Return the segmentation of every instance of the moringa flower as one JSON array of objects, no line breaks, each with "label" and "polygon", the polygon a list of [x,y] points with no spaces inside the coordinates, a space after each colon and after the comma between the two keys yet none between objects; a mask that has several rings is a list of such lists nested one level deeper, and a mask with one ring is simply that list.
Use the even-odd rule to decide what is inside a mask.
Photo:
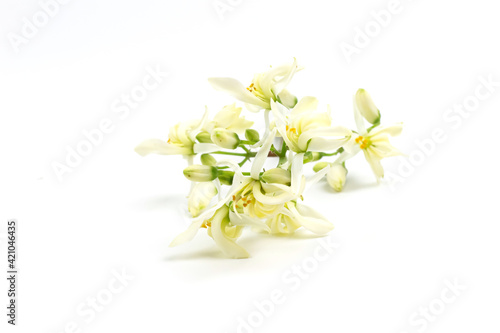
[{"label": "moringa flower", "polygon": [[381,160],[388,157],[396,156],[401,154],[396,148],[392,146],[389,140],[389,136],[398,136],[402,131],[402,123],[398,123],[390,126],[381,126],[377,124],[367,129],[361,111],[363,106],[359,99],[354,97],[354,116],[358,132],[345,147],[345,151],[337,159],[336,163],[341,163],[352,157],[361,151],[363,151],[365,158],[369,164],[377,180],[377,181],[384,177],[384,171],[381,164]]},{"label": "moringa flower", "polygon": [[218,191],[214,183],[212,182],[201,182],[195,184],[188,198],[188,209],[193,217],[197,217],[208,205],[214,196],[217,195]]},{"label": "moringa flower", "polygon": [[316,111],[318,103],[317,99],[313,97],[303,97],[291,111],[279,103],[271,102],[272,110],[276,120],[276,127],[289,148],[293,151],[297,153],[309,151],[316,152],[320,152],[336,150],[349,141],[352,133],[349,129],[341,126],[333,126],[329,112],[317,113]]},{"label": "moringa flower", "polygon": [[263,109],[271,109],[270,101],[280,101],[282,96],[285,104],[289,103],[293,104],[294,98],[285,88],[293,77],[298,68],[295,58],[292,64],[284,65],[275,67],[264,73],[260,73],[255,75],[250,85],[245,88],[244,85],[237,80],[230,78],[209,78],[210,84],[217,90],[225,92],[248,105],[250,111],[257,111]]},{"label": "moringa flower", "polygon": [[245,117],[241,115],[242,107],[236,107],[236,103],[232,103],[234,104],[224,106],[214,117],[212,121],[207,122],[203,129],[207,132],[211,133],[215,128],[222,128],[234,132],[238,134],[242,134],[253,125],[253,122],[245,119]]},{"label": "moringa flower", "polygon": [[300,204],[294,201],[290,201],[284,205],[283,209],[280,213],[269,219],[266,222],[273,234],[290,234],[294,233],[296,229],[302,227],[318,235],[323,235],[331,231],[334,227],[332,223],[322,215],[308,206]]}]

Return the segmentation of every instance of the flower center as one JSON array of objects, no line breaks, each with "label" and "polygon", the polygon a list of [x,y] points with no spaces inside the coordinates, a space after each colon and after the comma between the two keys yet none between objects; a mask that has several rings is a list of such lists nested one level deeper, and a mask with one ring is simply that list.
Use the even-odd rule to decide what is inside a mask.
[{"label": "flower center", "polygon": [[257,85],[253,82],[246,88],[250,93],[254,94],[257,97],[263,100],[265,99],[265,97],[259,85]]},{"label": "flower center", "polygon": [[361,149],[366,149],[372,145],[371,140],[369,138],[365,138],[362,136],[360,136],[355,139],[355,142],[359,145]]}]

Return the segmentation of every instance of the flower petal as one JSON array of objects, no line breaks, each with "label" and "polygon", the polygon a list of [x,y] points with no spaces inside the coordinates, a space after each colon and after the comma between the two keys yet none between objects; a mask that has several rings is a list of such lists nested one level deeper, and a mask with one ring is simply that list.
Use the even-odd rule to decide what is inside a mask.
[{"label": "flower petal", "polygon": [[[347,142],[352,134],[350,130],[342,126],[336,126],[332,127],[324,127],[310,130],[305,132],[300,135],[298,142],[299,147],[304,151],[329,151],[337,149]],[[337,137],[326,139],[322,137]]]},{"label": "flower petal", "polygon": [[242,258],[248,258],[249,254],[246,250],[237,244],[235,242],[232,238],[228,237],[225,232],[226,228],[229,224],[228,210],[227,206],[223,206],[218,210],[213,219],[211,225],[211,233],[213,238],[217,245],[224,253],[228,257],[237,259]]},{"label": "flower petal", "polygon": [[318,101],[316,97],[306,96],[301,99],[293,109],[291,112],[291,116],[295,116],[305,112],[311,112],[316,110],[318,105]]},{"label": "flower petal", "polygon": [[253,104],[265,109],[270,109],[269,103],[267,103],[258,98],[247,90],[242,83],[235,79],[231,78],[209,78],[208,80],[212,87],[219,91],[225,92],[237,99],[245,103]]},{"label": "flower petal", "polygon": [[289,206],[289,210],[293,213],[298,222],[305,228],[316,234],[322,235],[327,233],[335,228],[332,223],[322,215],[313,209],[308,206],[297,203],[296,202],[295,207],[291,205]]},{"label": "flower petal", "polygon": [[188,209],[193,217],[197,217],[208,205],[212,199],[218,192],[216,185],[212,182],[200,182],[195,184],[193,189],[188,199]]},{"label": "flower petal", "polygon": [[188,155],[192,154],[192,150],[189,148],[173,144],[170,144],[162,140],[158,139],[150,139],[144,141],[135,148],[135,150],[139,155],[144,156],[149,154],[172,155]]},{"label": "flower petal", "polygon": [[276,134],[276,129],[274,129],[271,133],[266,139],[262,146],[256,155],[252,164],[251,170],[251,174],[250,172],[252,178],[258,180],[260,175],[259,175],[266,160],[270,150],[272,144]]}]

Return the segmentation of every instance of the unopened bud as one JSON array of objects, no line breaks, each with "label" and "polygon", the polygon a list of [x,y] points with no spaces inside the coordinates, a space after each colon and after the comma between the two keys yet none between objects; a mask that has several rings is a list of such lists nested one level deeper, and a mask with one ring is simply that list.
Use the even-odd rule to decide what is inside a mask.
[{"label": "unopened bud", "polygon": [[212,143],[211,137],[210,133],[206,132],[201,132],[196,135],[196,139],[201,143]]},{"label": "unopened bud", "polygon": [[192,181],[199,182],[206,182],[211,181],[217,178],[218,174],[218,170],[215,166],[201,165],[192,165],[183,170],[184,176],[188,179]]},{"label": "unopened bud", "polygon": [[344,165],[338,163],[334,163],[331,167],[327,174],[327,181],[330,186],[336,191],[338,192],[342,191],[343,188],[346,181],[347,170]]},{"label": "unopened bud", "polygon": [[208,154],[202,154],[200,158],[202,164],[208,166],[212,166],[216,164],[217,162],[217,161],[212,155]]},{"label": "unopened bud", "polygon": [[268,170],[263,173],[262,178],[263,181],[270,184],[275,183],[281,184],[289,186],[291,185],[291,175],[290,171],[280,168],[274,168],[269,170]]},{"label": "unopened bud", "polygon": [[315,164],[313,168],[314,173],[315,172],[318,172],[329,165],[331,163],[325,162],[318,162],[320,163]]},{"label": "unopened bud", "polygon": [[363,89],[358,89],[355,96],[355,102],[356,106],[361,114],[368,122],[372,124],[376,124],[380,123],[380,116],[381,118],[380,112],[375,105],[370,95]]},{"label": "unopened bud", "polygon": [[237,148],[240,143],[240,139],[236,133],[225,129],[220,128],[216,128],[218,129],[213,130],[211,137],[212,141],[217,145],[223,148],[229,149],[233,149]]},{"label": "unopened bud", "polygon": [[323,153],[317,152],[307,152],[304,154],[303,163],[305,164],[307,163],[316,161],[322,158],[323,157]]},{"label": "unopened bud", "polygon": [[245,138],[249,141],[253,143],[255,143],[259,142],[260,138],[260,136],[259,134],[256,130],[252,129],[246,129],[245,134]]},{"label": "unopened bud", "polygon": [[218,176],[219,180],[222,185],[232,185],[234,174],[234,172],[230,171],[220,171],[219,169]]}]

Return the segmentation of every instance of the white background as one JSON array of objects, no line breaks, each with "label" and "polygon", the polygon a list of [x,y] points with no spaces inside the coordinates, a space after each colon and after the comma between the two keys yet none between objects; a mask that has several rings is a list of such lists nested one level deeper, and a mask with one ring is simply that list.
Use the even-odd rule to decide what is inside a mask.
[{"label": "white background", "polygon": [[[342,41],[353,45],[357,28],[362,29],[374,19],[369,13],[387,9],[390,1],[231,1],[231,10],[219,15],[211,0],[181,1],[142,0],[72,1],[60,7],[56,15],[16,51],[7,34],[21,34],[24,16],[30,21],[41,8],[36,0],[2,0],[0,11],[1,208],[2,234],[10,217],[19,221],[19,269],[18,326],[6,325],[7,281],[1,282],[1,331],[56,333],[77,332],[237,332],[240,318],[257,317],[255,303],[268,299],[274,289],[284,292],[284,302],[252,330],[256,332],[418,332],[498,332],[499,294],[498,155],[499,85],[464,118],[447,111],[473,97],[482,77],[499,82],[498,9],[491,0],[461,1],[400,1],[399,12],[348,61],[341,50]],[[246,260],[224,260],[211,240],[203,231],[189,244],[171,250],[167,244],[190,223],[182,217],[189,184],[181,174],[186,162],[177,156],[153,156],[142,158],[133,152],[133,147],[146,138],[166,138],[169,127],[180,121],[200,117],[206,104],[214,111],[233,101],[229,96],[213,91],[205,79],[214,76],[231,76],[249,84],[253,74],[295,58],[306,68],[293,79],[290,89],[299,96],[316,95],[323,106],[330,103],[336,122],[353,128],[351,97],[359,86],[368,90],[381,110],[383,123],[405,122],[405,131],[394,143],[409,157],[383,161],[387,171],[402,178],[378,186],[362,155],[349,163],[349,179],[343,193],[333,193],[323,181],[306,195],[305,202],[329,217],[336,227],[329,237],[341,245],[304,279],[297,290],[283,277],[313,255],[319,241],[305,232],[288,239],[245,233],[240,242],[253,256]],[[111,119],[115,127],[91,153],[59,181],[51,166],[54,161],[64,163],[68,146],[73,148],[85,138],[81,131],[95,129],[104,118]],[[143,81],[148,66],[168,72],[169,77],[123,120],[111,109],[115,100]],[[113,280],[113,271],[123,270],[135,278],[88,322],[76,312],[90,298],[102,293]],[[448,278],[467,288],[427,324],[412,325],[409,320],[420,307],[438,306]],[[428,140],[436,129],[444,131],[445,139],[423,156],[416,142]],[[2,270],[6,270],[5,238],[0,238],[2,245]]]}]

